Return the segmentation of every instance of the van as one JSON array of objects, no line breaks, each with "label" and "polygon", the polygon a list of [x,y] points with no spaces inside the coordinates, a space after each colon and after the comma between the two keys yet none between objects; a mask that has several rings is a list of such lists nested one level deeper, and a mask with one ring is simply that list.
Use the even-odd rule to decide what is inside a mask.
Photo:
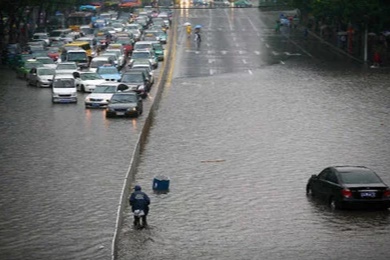
[{"label": "van", "polygon": [[77,103],[77,90],[75,80],[72,74],[57,74],[53,77],[52,86],[52,103]]},{"label": "van", "polygon": [[64,48],[69,49],[66,47],[78,47],[86,51],[87,56],[91,58],[92,58],[92,49],[90,43],[86,41],[76,41],[74,42],[65,44],[64,47]]},{"label": "van", "polygon": [[70,29],[58,29],[51,31],[49,34],[49,38],[50,42],[61,41],[65,38],[67,34],[68,34],[73,31]]}]

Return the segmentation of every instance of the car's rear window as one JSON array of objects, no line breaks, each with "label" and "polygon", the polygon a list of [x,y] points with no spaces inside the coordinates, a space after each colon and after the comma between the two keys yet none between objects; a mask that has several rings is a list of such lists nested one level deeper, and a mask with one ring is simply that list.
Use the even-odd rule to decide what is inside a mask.
[{"label": "car's rear window", "polygon": [[353,170],[340,172],[340,179],[341,177],[343,183],[348,184],[355,184],[382,183],[382,182],[378,176],[373,172],[368,170],[361,169],[355,169]]}]

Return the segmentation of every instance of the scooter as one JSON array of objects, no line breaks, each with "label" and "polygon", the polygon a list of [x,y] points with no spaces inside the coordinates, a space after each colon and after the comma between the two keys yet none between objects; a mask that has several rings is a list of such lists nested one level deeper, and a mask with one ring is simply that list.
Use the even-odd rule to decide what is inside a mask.
[{"label": "scooter", "polygon": [[[134,220],[134,225],[136,229],[141,229],[146,227],[147,225],[146,220],[146,216],[144,211],[142,210],[136,210],[133,212]],[[141,218],[142,220],[142,225],[141,222]]]}]

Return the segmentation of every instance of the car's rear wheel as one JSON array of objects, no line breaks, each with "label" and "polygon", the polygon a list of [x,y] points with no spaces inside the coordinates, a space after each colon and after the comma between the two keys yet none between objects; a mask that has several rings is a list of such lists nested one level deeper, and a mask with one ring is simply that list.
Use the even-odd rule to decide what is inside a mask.
[{"label": "car's rear wheel", "polygon": [[329,205],[332,210],[338,210],[342,209],[342,208],[340,204],[340,202],[339,202],[333,197],[332,196],[329,200]]},{"label": "car's rear wheel", "polygon": [[306,187],[306,194],[309,196],[314,197],[314,193],[312,189],[311,185],[308,184]]}]

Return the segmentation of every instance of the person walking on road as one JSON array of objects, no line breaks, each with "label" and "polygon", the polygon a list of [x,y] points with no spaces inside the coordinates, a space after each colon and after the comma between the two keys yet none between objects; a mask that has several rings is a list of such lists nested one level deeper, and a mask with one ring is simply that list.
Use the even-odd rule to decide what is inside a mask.
[{"label": "person walking on road", "polygon": [[[141,186],[135,184],[134,191],[129,198],[129,202],[132,209],[132,211],[134,215],[134,226],[137,228],[143,228],[147,226],[147,217],[149,210],[150,199],[147,194],[141,191],[142,190]],[[141,222],[142,219],[142,224]]]},{"label": "person walking on road", "polygon": [[188,39],[189,38],[191,37],[192,29],[191,25],[187,25],[186,30]]}]

